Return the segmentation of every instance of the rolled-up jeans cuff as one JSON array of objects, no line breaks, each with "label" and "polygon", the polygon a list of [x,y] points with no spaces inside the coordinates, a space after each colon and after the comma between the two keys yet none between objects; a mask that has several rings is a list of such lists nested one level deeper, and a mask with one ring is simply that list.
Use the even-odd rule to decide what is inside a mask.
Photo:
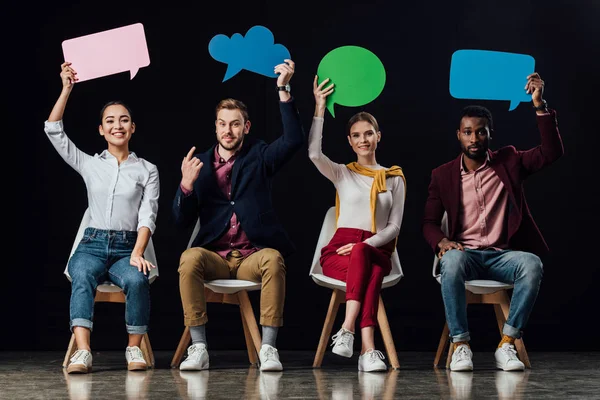
[{"label": "rolled-up jeans cuff", "polygon": [[520,330],[505,323],[503,329],[503,334],[514,338],[519,339],[521,338],[521,334],[522,332]]},{"label": "rolled-up jeans cuff", "polygon": [[147,333],[148,329],[147,325],[141,326],[134,326],[126,325],[126,327],[128,334],[143,334]]},{"label": "rolled-up jeans cuff", "polygon": [[87,319],[83,318],[74,318],[74,319],[70,321],[70,328],[71,332],[73,332],[73,328],[76,327],[81,327],[88,328],[91,332],[93,329],[93,322]]},{"label": "rolled-up jeans cuff", "polygon": [[470,341],[470,334],[469,332],[465,332],[458,335],[452,336],[452,341],[453,343],[458,342],[466,342]]}]

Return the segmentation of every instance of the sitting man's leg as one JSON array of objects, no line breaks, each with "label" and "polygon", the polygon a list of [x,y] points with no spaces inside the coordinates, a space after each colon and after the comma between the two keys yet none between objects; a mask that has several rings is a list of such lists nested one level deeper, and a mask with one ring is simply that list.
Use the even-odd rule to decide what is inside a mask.
[{"label": "sitting man's leg", "polygon": [[503,335],[495,354],[497,367],[506,370],[524,370],[524,364],[518,359],[513,342],[521,337],[521,332],[528,320],[538,294],[543,272],[543,265],[539,257],[534,254],[526,252],[505,250],[500,252],[494,252],[486,261],[489,279],[496,280],[514,285],[508,318],[503,328]]},{"label": "sitting man's leg", "polygon": [[450,349],[453,353],[450,367],[452,371],[470,371],[473,369],[472,354],[468,343],[470,339],[467,318],[467,308],[465,288],[465,281],[475,279],[479,270],[473,256],[474,250],[460,250],[454,249],[445,253],[440,260],[441,276],[441,290],[445,308],[446,320],[452,341],[452,344]]},{"label": "sitting man's leg", "polygon": [[260,323],[262,327],[262,345],[259,353],[261,365],[261,371],[281,371],[282,367],[276,347],[276,340],[279,327],[283,325],[283,312],[285,296],[285,290],[286,270],[283,257],[277,250],[266,248],[251,254],[242,260],[237,271],[237,279],[262,282],[261,295],[261,302]]},{"label": "sitting man's leg", "polygon": [[215,252],[198,247],[192,247],[183,252],[180,259],[179,274],[180,292],[184,314],[184,324],[189,327],[192,340],[192,344],[188,349],[188,357],[180,365],[180,370],[201,370],[209,368],[209,359],[206,347],[205,325],[208,319],[206,312],[206,303],[204,291],[204,280],[229,279],[231,276],[228,262]]}]

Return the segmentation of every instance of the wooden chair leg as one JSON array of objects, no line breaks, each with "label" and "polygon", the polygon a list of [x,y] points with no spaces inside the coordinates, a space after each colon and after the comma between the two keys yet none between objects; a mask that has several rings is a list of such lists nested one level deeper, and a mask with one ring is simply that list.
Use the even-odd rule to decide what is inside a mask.
[{"label": "wooden chair leg", "polygon": [[500,334],[501,338],[502,337],[504,324],[506,320],[502,311],[500,304],[495,304],[493,305]]},{"label": "wooden chair leg", "polygon": [[446,348],[449,340],[449,331],[448,327],[447,322],[445,322],[442,334],[440,338],[439,344],[438,347],[434,361],[434,368],[438,368],[440,359]]},{"label": "wooden chair leg", "polygon": [[392,369],[397,370],[400,368],[398,357],[388,320],[386,313],[384,303],[380,294],[379,299],[378,313],[377,318],[382,337],[384,342],[384,346],[386,350]]},{"label": "wooden chair leg", "polygon": [[[531,365],[524,343],[522,339],[517,339],[515,342],[515,346],[520,360],[524,363],[525,367],[530,369]],[[502,298],[500,306],[505,320],[509,319],[508,318],[510,306],[510,300],[507,291],[503,289],[502,294]]]},{"label": "wooden chair leg", "polygon": [[240,311],[243,328],[246,345],[250,364],[255,367],[258,363],[257,350],[254,345],[246,320],[240,306]]},{"label": "wooden chair leg", "polygon": [[175,353],[170,364],[171,368],[178,368],[180,364],[187,347],[191,341],[191,336],[190,332],[189,327],[185,327],[185,329],[183,333]]},{"label": "wooden chair leg", "polygon": [[255,347],[256,351],[260,351],[262,341],[261,337],[256,321],[250,300],[249,299],[248,293],[245,289],[237,293],[239,304],[240,309]]},{"label": "wooden chair leg", "polygon": [[324,324],[316,353],[313,364],[313,368],[320,368],[327,346],[332,329],[340,304],[344,297],[344,292],[334,288]]},{"label": "wooden chair leg", "polygon": [[446,362],[446,369],[449,369],[452,358],[453,350],[453,346],[452,341],[450,341],[448,351]]},{"label": "wooden chair leg", "polygon": [[62,366],[65,368],[68,366],[69,360],[74,352],[77,350],[77,347],[74,334],[72,334],[71,337]]},{"label": "wooden chair leg", "polygon": [[150,343],[148,334],[147,333],[143,335],[141,343],[141,350],[143,354],[145,360],[149,368],[154,368],[155,364],[155,362],[153,352]]}]

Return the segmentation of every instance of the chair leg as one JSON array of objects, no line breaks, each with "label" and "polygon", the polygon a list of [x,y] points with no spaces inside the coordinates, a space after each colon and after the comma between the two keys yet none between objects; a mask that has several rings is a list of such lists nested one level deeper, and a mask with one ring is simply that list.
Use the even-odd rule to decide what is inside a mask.
[{"label": "chair leg", "polygon": [[250,365],[255,366],[258,364],[257,351],[252,340],[248,326],[242,310],[240,306],[240,311],[244,334],[248,354]]},{"label": "chair leg", "polygon": [[[522,339],[516,339],[515,342],[515,346],[520,360],[524,363],[525,367],[531,369],[531,365],[524,343]],[[508,318],[510,306],[510,300],[506,290],[502,290],[502,300],[500,306],[505,319],[506,321]]]},{"label": "chair leg", "polygon": [[338,289],[334,289],[332,295],[320,339],[313,364],[313,368],[320,368],[327,346],[332,329],[339,307],[339,306],[343,299],[344,293]]},{"label": "chair leg", "polygon": [[74,334],[72,334],[70,340],[62,366],[65,368],[68,366],[69,360],[74,352],[77,350],[77,345],[76,343]]},{"label": "chair leg", "polygon": [[388,320],[386,313],[384,304],[381,295],[379,297],[379,302],[377,319],[384,343],[384,346],[386,350],[392,369],[397,370],[400,368],[398,357]]},{"label": "chair leg", "polygon": [[191,341],[191,336],[189,327],[185,327],[185,329],[183,333],[175,353],[170,364],[171,368],[178,368],[180,364],[186,349]]},{"label": "chair leg", "polygon": [[502,311],[500,304],[495,304],[493,305],[499,330],[500,334],[501,338],[502,337],[504,324],[506,320]]},{"label": "chair leg", "polygon": [[260,351],[262,340],[254,314],[251,303],[249,299],[248,293],[245,289],[237,293],[240,309],[255,347],[256,351]]},{"label": "chair leg", "polygon": [[438,368],[440,359],[446,348],[449,340],[449,329],[447,323],[448,322],[445,322],[442,334],[440,338],[440,339],[438,347],[434,361],[434,368]]},{"label": "chair leg", "polygon": [[155,362],[153,352],[150,343],[148,334],[147,333],[143,335],[141,343],[141,350],[148,366],[150,368],[154,368],[155,366]]},{"label": "chair leg", "polygon": [[452,360],[453,348],[452,342],[450,340],[448,351],[446,362],[446,369],[448,369],[450,368],[451,360]]}]

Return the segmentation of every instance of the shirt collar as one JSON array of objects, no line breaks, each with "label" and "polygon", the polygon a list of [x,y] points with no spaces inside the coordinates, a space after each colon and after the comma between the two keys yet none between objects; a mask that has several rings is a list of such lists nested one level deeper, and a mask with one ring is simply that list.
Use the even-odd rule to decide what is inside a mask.
[{"label": "shirt collar", "polygon": [[489,152],[486,152],[486,159],[484,163],[475,171],[467,171],[464,167],[464,154],[465,153],[461,154],[460,163],[460,170],[461,174],[467,174],[471,172],[476,172],[488,167],[491,160],[490,157]]},{"label": "shirt collar", "polygon": [[223,164],[227,162],[227,161],[231,161],[233,162],[235,160],[239,153],[239,150],[234,153],[229,159],[230,160],[225,161],[225,159],[221,157],[218,151],[219,145],[218,143],[217,143],[214,150],[214,158],[215,162]]},{"label": "shirt collar", "polygon": [[[98,157],[102,159],[116,159],[106,148]],[[138,161],[139,159],[135,153],[130,151],[128,158],[126,161],[130,160],[133,162]]]}]

